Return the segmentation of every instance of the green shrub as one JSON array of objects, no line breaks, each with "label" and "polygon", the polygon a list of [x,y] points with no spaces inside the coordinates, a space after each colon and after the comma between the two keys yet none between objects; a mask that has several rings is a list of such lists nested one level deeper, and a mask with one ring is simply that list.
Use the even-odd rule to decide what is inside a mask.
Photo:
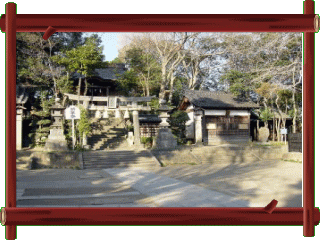
[{"label": "green shrub", "polygon": [[152,147],[153,143],[153,137],[141,137],[141,143],[145,145],[145,147],[150,148]]},{"label": "green shrub", "polygon": [[172,131],[172,132],[177,138],[178,143],[180,144],[185,143],[186,139],[185,134],[185,125],[189,118],[186,112],[184,112],[179,110],[177,111],[176,111],[172,114],[171,115],[168,121],[169,121]]}]

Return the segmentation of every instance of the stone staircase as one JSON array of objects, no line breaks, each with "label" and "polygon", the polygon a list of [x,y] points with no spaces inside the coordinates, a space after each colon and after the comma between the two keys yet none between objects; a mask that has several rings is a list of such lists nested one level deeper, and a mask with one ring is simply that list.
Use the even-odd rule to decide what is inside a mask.
[{"label": "stone staircase", "polygon": [[261,160],[257,154],[249,147],[244,145],[226,144],[227,145],[213,146],[204,146],[196,147],[192,148],[191,153],[197,160],[203,164],[225,163],[230,164],[244,163],[248,163]]},{"label": "stone staircase", "polygon": [[121,146],[125,148],[126,142],[126,138],[125,121],[122,119],[111,118],[106,120],[102,120],[94,119],[91,124],[92,128],[92,134],[88,138],[88,143],[91,147],[92,150],[114,149]]},{"label": "stone staircase", "polygon": [[115,168],[128,167],[151,168],[156,168],[161,167],[159,163],[148,150],[111,150],[107,151],[91,151],[83,152],[83,169],[96,169]]}]

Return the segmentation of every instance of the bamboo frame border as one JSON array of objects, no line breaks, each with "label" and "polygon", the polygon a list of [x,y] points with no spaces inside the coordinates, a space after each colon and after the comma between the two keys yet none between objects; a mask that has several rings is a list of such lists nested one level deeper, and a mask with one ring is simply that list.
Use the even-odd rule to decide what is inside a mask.
[{"label": "bamboo frame border", "polygon": [[[304,228],[304,236],[314,236],[314,227],[320,219],[319,211],[314,206],[314,93],[314,33],[318,30],[315,24],[310,24],[311,18],[307,20],[308,16],[314,15],[314,1],[310,0],[304,1],[304,12],[305,18],[301,17],[300,21],[305,20],[303,28],[305,33],[304,38],[304,104],[303,124],[304,130],[304,171],[303,175],[304,183],[304,189],[303,196],[305,204],[302,208],[277,208],[270,216],[283,215],[284,211],[293,219],[294,225],[303,223]],[[15,34],[19,27],[19,19],[21,15],[16,15],[16,7],[14,3],[8,3],[6,6],[6,16],[0,19],[0,26],[2,30],[6,28],[6,52],[6,73],[7,71],[6,81],[7,85],[6,90],[7,101],[6,102],[6,132],[15,132],[15,87],[15,47]],[[19,220],[12,221],[12,217],[17,216],[21,219],[27,210],[29,224],[25,225],[34,225],[40,219],[36,220],[37,210],[41,213],[48,213],[49,209],[43,208],[31,209],[15,208],[16,204],[16,195],[15,191],[16,179],[15,156],[16,156],[15,141],[15,134],[6,134],[6,162],[6,208],[5,208],[7,224],[7,239],[15,239],[16,235],[16,226]],[[233,225],[243,225],[240,219],[251,214],[254,220],[257,214],[261,217],[266,218],[265,209],[261,208],[231,208],[214,208],[209,211],[211,215],[207,216],[206,220],[208,224],[218,224],[211,221],[218,212],[236,214],[228,217],[234,218]],[[167,214],[167,216],[160,216],[158,224],[164,221],[164,225],[168,225],[168,219],[171,220],[175,217],[182,218],[183,214],[194,218],[193,220],[199,220],[197,213],[202,212],[198,209],[160,208],[162,209],[154,209],[157,214]],[[95,215],[101,210],[104,215],[103,217],[115,218],[123,209],[95,209],[90,208],[90,212]],[[133,209],[127,208],[123,214],[127,217],[137,217],[144,209]],[[54,221],[54,218],[59,219],[57,215],[59,209],[50,208],[49,220]],[[290,25],[280,31],[297,31],[298,27]],[[77,210],[84,213],[83,218],[91,216],[86,208],[81,208]],[[79,221],[89,221],[82,218],[72,218],[73,223],[77,223],[80,225],[87,225],[87,223],[79,224]],[[47,35],[50,36],[50,31],[53,32],[59,30],[56,26],[50,28],[47,23],[48,28]],[[237,23],[246,15],[232,15],[237,17],[232,23]],[[66,221],[66,216],[61,216],[61,222],[54,222],[57,226]],[[262,24],[267,23],[257,16],[255,22]],[[148,31],[157,26],[164,29],[159,22],[151,26]],[[74,209],[63,208],[63,211],[72,213]],[[252,31],[261,31],[261,28],[255,26]],[[161,18],[168,19],[168,16],[162,15],[157,16]],[[225,27],[229,26],[229,31],[233,31],[229,22]],[[255,224],[249,221],[249,225],[262,225],[267,224]],[[205,31],[209,26],[203,26],[204,28],[199,31]],[[271,29],[269,25],[270,32],[275,31],[274,27]],[[144,221],[139,221],[138,225],[145,223]],[[146,215],[153,211],[148,209]],[[203,18],[198,24],[203,24]],[[150,218],[159,218],[159,215]],[[276,222],[269,221],[272,225]],[[43,28],[37,30],[43,32]],[[300,221],[303,214],[303,222]],[[255,223],[259,222],[259,219],[256,219]],[[191,225],[197,225],[193,221]],[[148,29],[144,27],[144,32]],[[313,18],[315,23],[318,21]],[[286,225],[289,223],[281,222]],[[186,27],[190,29],[190,25]],[[265,27],[264,31],[268,31]],[[182,223],[186,223],[185,219]]]}]

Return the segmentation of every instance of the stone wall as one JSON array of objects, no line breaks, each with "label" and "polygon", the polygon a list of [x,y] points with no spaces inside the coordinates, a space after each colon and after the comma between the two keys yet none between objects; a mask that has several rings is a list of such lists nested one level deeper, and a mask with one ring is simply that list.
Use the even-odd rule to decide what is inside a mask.
[{"label": "stone wall", "polygon": [[30,157],[31,163],[30,169],[47,168],[74,168],[81,169],[82,153],[80,152],[75,152],[69,151],[67,152],[33,152]]}]

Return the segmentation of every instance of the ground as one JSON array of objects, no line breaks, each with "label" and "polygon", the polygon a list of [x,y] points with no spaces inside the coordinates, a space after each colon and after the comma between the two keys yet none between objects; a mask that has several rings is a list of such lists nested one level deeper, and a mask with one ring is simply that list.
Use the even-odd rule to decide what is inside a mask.
[{"label": "ground", "polygon": [[179,165],[162,168],[153,171],[156,173],[167,176],[215,191],[217,191],[246,201],[250,207],[262,207],[268,204],[271,200],[276,199],[279,207],[302,207],[302,163],[274,160],[268,160],[266,161],[261,161],[245,164],[219,164],[211,165],[207,164],[203,165]]},{"label": "ground", "polygon": [[246,163],[217,163],[213,164],[185,165],[180,164],[159,168],[148,169],[132,168],[112,168],[101,170],[46,169],[36,170],[17,170],[17,206],[69,206],[140,207],[264,207],[273,199],[279,200],[278,207],[302,207],[302,163],[275,160],[265,160]]}]

